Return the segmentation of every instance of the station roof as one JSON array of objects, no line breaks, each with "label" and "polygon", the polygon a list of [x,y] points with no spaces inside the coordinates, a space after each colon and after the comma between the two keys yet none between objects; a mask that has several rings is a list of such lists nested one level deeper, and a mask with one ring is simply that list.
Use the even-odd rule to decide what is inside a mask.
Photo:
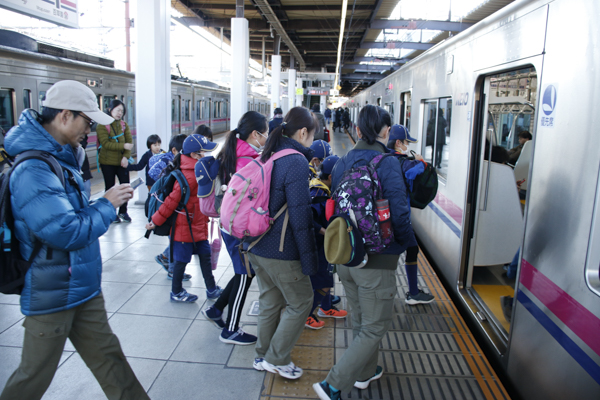
[{"label": "station roof", "polygon": [[[509,0],[488,0],[464,16],[461,21],[397,20],[389,19],[399,0],[349,0],[345,24],[345,29],[341,59],[340,94],[345,95],[355,94],[396,70],[404,63],[422,53],[437,43],[470,27],[513,1]],[[300,71],[315,72],[335,72],[342,11],[342,0],[244,0],[244,16],[250,23],[250,57],[261,63],[264,39],[267,62],[274,51],[276,34],[281,37],[280,52],[282,59],[282,67],[289,67],[292,61]],[[222,28],[225,41],[230,38],[231,18],[236,17],[236,0],[171,0],[173,7],[184,16],[180,19],[186,24],[206,27],[215,34]],[[411,31],[426,30],[439,33],[427,40],[411,38],[407,40],[407,35],[398,34]],[[390,35],[380,35],[384,31]],[[388,51],[373,50],[382,48]]]}]

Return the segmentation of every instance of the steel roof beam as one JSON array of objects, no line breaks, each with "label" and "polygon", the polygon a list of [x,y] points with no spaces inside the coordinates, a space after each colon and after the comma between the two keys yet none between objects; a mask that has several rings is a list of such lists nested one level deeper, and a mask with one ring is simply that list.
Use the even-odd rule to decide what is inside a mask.
[{"label": "steel roof beam", "polygon": [[388,62],[405,63],[409,61],[409,59],[405,58],[397,58],[375,57],[355,57],[353,61],[356,62]]},{"label": "steel roof beam", "polygon": [[352,73],[354,74],[342,74],[341,79],[342,80],[353,80],[357,81],[364,80],[378,80],[382,79],[387,75],[379,74],[378,74],[356,73]]},{"label": "steel roof beam", "polygon": [[344,69],[353,69],[354,71],[373,72],[379,72],[391,70],[394,70],[398,68],[398,66],[390,65],[364,65],[366,64],[351,65],[343,64],[345,65],[341,68]]},{"label": "steel roof beam", "polygon": [[416,29],[434,30],[458,32],[462,31],[474,25],[471,23],[457,22],[430,20],[373,20],[370,25],[370,29],[407,29],[411,30]]},{"label": "steel roof beam", "polygon": [[[307,5],[285,5],[285,11],[341,11],[341,6],[333,5],[318,5],[311,4]],[[236,5],[229,4],[205,3],[201,5],[196,5],[190,8],[193,10],[234,10]],[[356,5],[354,10],[372,10],[374,6],[366,5]],[[256,7],[253,5],[245,5],[245,10],[255,11]],[[273,9],[277,11],[277,8],[284,7],[280,4],[276,5],[274,4],[270,4]],[[351,9],[350,4],[347,8]]]},{"label": "steel roof beam", "polygon": [[413,42],[391,41],[386,42],[365,42],[358,47],[364,49],[399,49],[403,48],[405,49],[424,50],[428,50],[436,44],[430,43]]}]

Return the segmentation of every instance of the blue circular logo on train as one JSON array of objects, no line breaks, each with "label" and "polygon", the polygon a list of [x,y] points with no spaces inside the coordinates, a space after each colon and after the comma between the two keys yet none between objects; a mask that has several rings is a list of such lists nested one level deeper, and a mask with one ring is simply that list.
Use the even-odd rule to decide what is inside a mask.
[{"label": "blue circular logo on train", "polygon": [[554,112],[557,100],[557,93],[556,89],[553,85],[549,85],[546,89],[543,95],[542,104],[542,109],[545,114],[549,116]]}]

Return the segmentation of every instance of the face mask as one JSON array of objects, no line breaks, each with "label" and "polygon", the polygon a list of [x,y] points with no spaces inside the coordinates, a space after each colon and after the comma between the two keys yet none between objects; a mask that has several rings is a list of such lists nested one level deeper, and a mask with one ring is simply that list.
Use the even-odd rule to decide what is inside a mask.
[{"label": "face mask", "polygon": [[253,149],[258,153],[262,152],[262,151],[264,148],[264,146],[260,146],[260,145],[257,140],[257,142],[259,145],[259,147],[256,146],[250,143],[248,143],[252,148]]},{"label": "face mask", "polygon": [[406,146],[406,149],[402,149],[402,145],[399,145],[395,147],[395,150],[403,154],[408,154],[408,146]]}]

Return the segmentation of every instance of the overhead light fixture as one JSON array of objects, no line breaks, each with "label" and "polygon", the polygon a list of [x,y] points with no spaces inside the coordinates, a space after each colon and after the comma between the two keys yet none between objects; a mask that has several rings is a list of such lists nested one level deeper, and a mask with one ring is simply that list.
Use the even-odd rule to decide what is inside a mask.
[{"label": "overhead light fixture", "polygon": [[345,25],[346,15],[347,10],[348,2],[347,0],[343,0],[342,9],[341,21],[340,26],[340,34],[338,44],[338,48],[337,57],[335,81],[334,86],[336,90],[338,85],[340,76],[339,77],[340,69],[341,55],[343,38]]}]

